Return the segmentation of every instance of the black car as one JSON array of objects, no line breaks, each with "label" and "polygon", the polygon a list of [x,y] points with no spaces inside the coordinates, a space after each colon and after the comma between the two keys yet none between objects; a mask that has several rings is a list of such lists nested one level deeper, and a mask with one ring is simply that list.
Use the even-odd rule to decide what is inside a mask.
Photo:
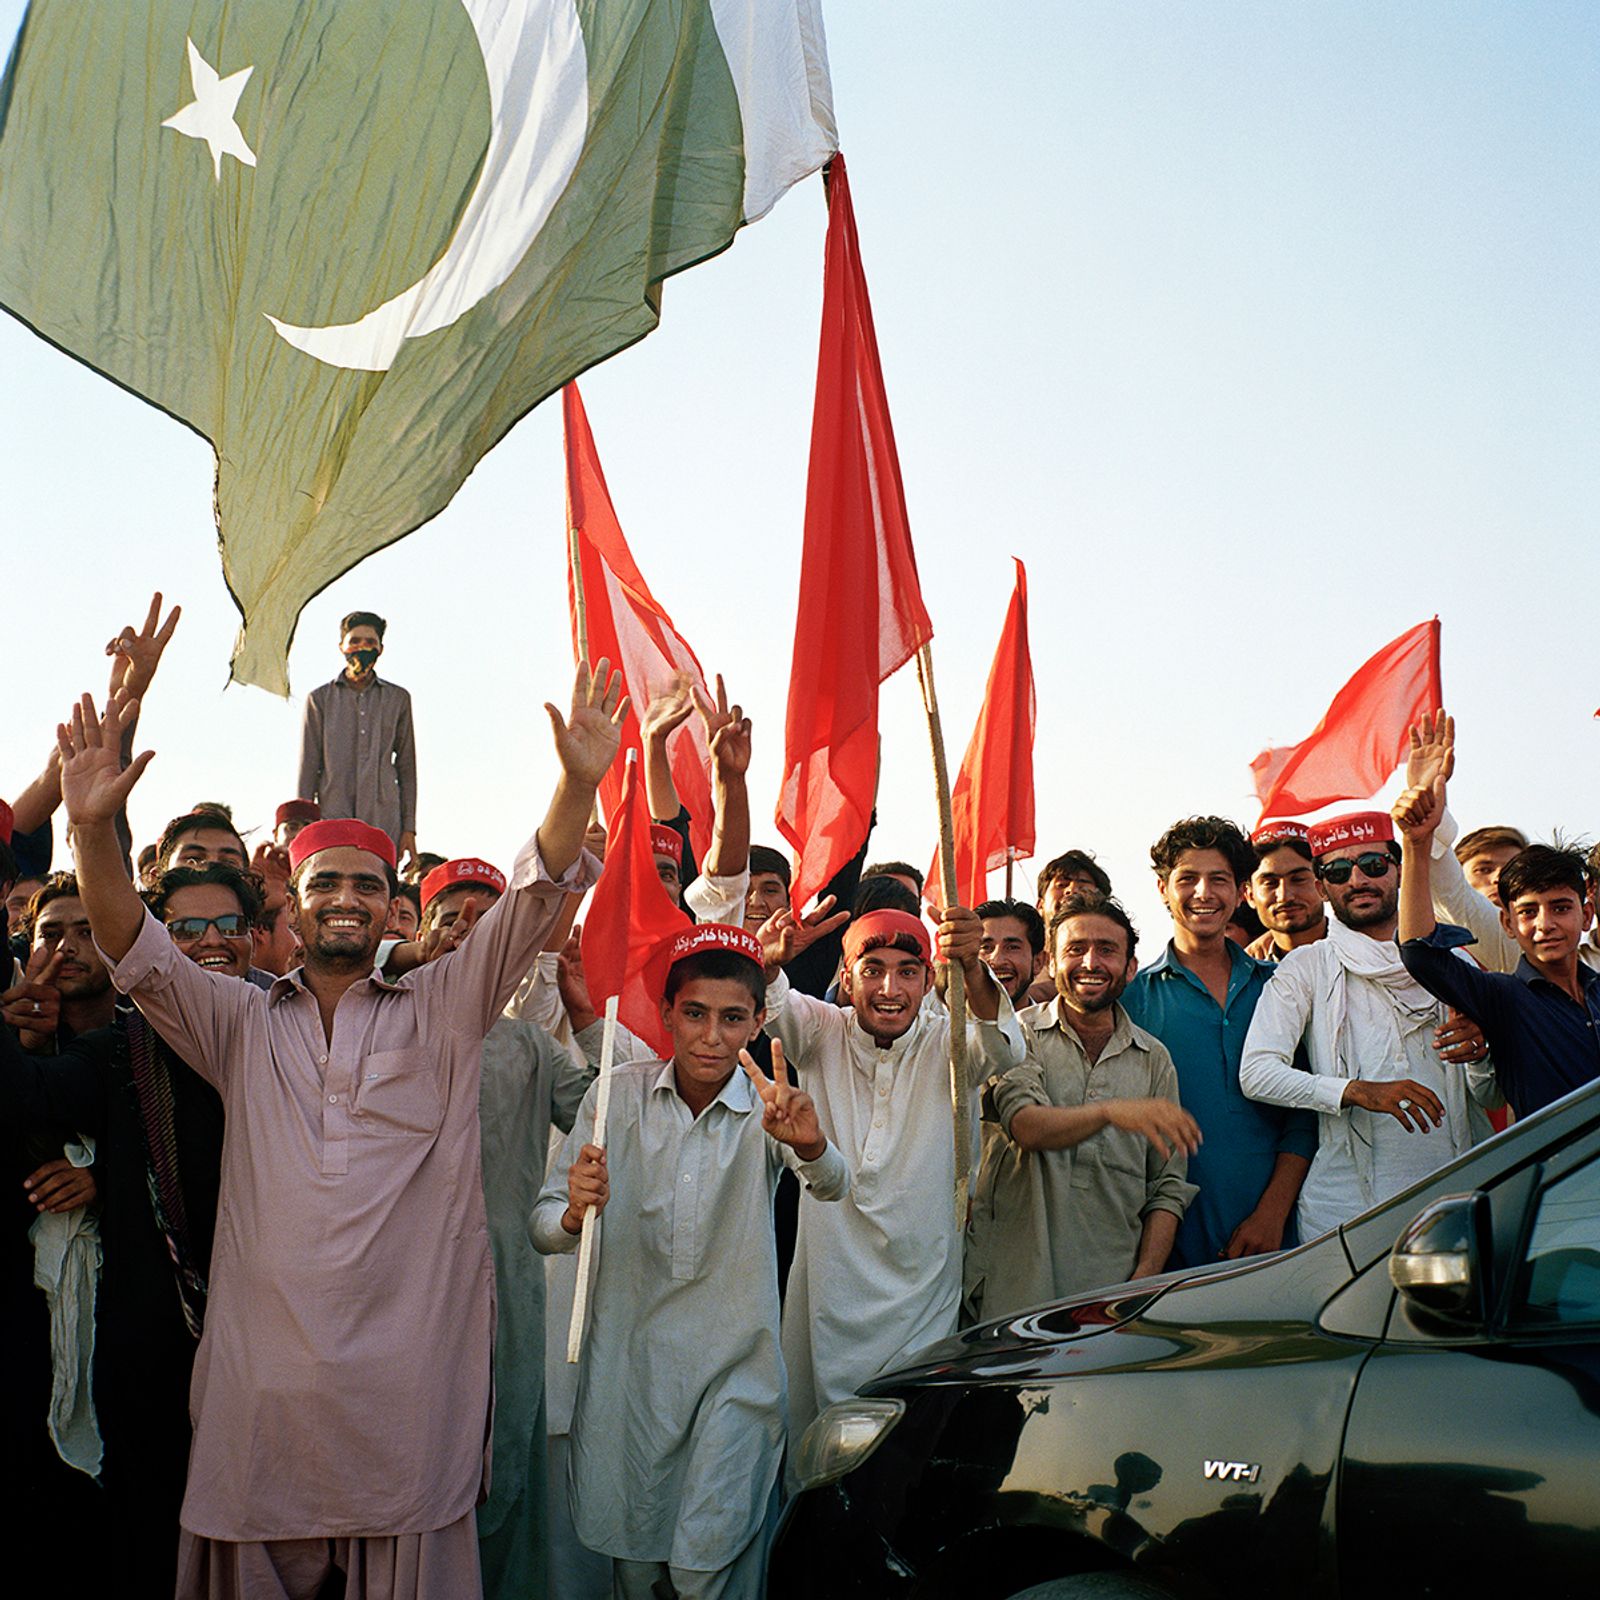
[{"label": "black car", "polygon": [[1600,1083],[1534,1115],[1339,1231],[1279,1255],[1145,1280],[985,1324],[936,1346],[817,1419],[796,1452],[803,1488],[787,1507],[770,1560],[771,1600],[861,1597],[1064,1600],[1074,1597],[1408,1596],[1600,1596]]}]

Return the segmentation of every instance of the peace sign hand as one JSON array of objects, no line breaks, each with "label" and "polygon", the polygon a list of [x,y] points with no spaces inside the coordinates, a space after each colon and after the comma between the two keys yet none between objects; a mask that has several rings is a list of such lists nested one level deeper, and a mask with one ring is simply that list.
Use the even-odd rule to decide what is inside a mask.
[{"label": "peace sign hand", "polygon": [[781,1043],[772,1040],[773,1079],[769,1080],[761,1071],[747,1049],[740,1051],[739,1061],[763,1104],[763,1128],[772,1138],[793,1148],[803,1161],[815,1161],[825,1153],[826,1145],[811,1097],[788,1082],[788,1074]]}]

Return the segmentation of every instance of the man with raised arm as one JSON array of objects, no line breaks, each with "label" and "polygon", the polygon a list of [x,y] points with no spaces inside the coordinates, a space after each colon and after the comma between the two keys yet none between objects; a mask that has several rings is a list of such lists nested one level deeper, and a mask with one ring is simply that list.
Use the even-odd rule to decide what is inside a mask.
[{"label": "man with raised arm", "polygon": [[[956,1329],[962,1283],[962,1219],[955,1214],[955,1153],[952,1129],[949,1013],[922,1003],[934,982],[933,951],[922,919],[902,911],[876,911],[853,919],[846,930],[841,994],[849,1009],[793,992],[781,969],[800,949],[838,925],[826,902],[805,920],[783,911],[760,930],[767,963],[767,1030],[783,1050],[852,1171],[851,1194],[829,1208],[802,1200],[796,1255],[783,1315],[783,1352],[789,1375],[791,1432],[796,1440],[821,1409],[851,1395],[863,1381]],[[1023,1062],[1023,1033],[1008,999],[981,961],[982,923],[974,911],[956,905],[941,910],[938,960],[961,964],[969,1007],[967,1088],[977,1129],[977,1090],[986,1079]]]},{"label": "man with raised arm", "polygon": [[180,1546],[178,1597],[312,1597],[340,1570],[349,1600],[455,1600],[480,1586],[474,1508],[483,1485],[490,1404],[493,1280],[481,1182],[478,1108],[481,1044],[540,947],[565,893],[585,887],[598,873],[581,847],[597,784],[616,754],[626,703],[606,663],[579,666],[569,717],[547,705],[562,771],[544,821],[516,860],[506,893],[455,952],[392,985],[373,970],[395,880],[395,848],[387,835],[354,820],[324,821],[303,830],[291,847],[291,905],[306,963],[263,991],[185,961],[124,876],[111,819],[152,757],[147,751],[122,771],[116,749],[131,702],[113,703],[99,719],[87,698],[60,730],[63,796],[74,833],[81,894],[115,982],[223,1098],[228,1119],[208,1310],[191,1393],[196,1424]]}]

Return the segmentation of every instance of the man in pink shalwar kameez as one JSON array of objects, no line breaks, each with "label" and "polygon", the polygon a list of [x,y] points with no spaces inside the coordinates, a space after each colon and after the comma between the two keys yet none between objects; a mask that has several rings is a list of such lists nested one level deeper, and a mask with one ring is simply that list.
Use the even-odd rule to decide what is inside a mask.
[{"label": "man in pink shalwar kameez", "polygon": [[495,1295],[480,1176],[479,1067],[483,1038],[532,965],[566,893],[587,888],[598,867],[581,849],[596,786],[616,752],[625,704],[603,661],[594,679],[581,666],[569,720],[550,710],[563,772],[544,823],[519,855],[507,891],[456,952],[391,984],[372,970],[394,880],[393,843],[358,821],[313,823],[292,845],[291,909],[306,949],[305,964],[263,991],[187,962],[139,901],[122,868],[111,821],[149,756],[118,772],[117,746],[132,706],[112,706],[98,724],[86,699],[62,733],[63,787],[90,922],[118,986],[225,1099],[227,1125],[208,1311],[191,1390],[195,1429],[180,1541],[179,1600],[311,1600],[335,1569],[344,1571],[349,1600],[455,1600],[479,1592],[475,1507],[486,1480]]}]

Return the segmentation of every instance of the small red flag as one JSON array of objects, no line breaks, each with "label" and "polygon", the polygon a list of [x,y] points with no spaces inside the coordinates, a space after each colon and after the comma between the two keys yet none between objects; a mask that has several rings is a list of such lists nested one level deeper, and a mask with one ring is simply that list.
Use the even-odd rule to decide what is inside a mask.
[{"label": "small red flag", "polygon": [[[984,703],[952,792],[957,901],[971,908],[986,900],[988,873],[1012,860],[1030,857],[1035,847],[1033,760],[1036,719],[1036,701],[1028,638],[1026,573],[1023,563],[1015,558],[1016,583],[986,687]],[[926,877],[929,885],[943,884],[938,851]]]},{"label": "small red flag", "polygon": [[[662,690],[675,675],[686,674],[705,691],[705,678],[698,659],[649,590],[629,550],[607,488],[593,438],[576,384],[570,382],[562,389],[569,535],[575,533],[583,585],[590,661],[606,658],[623,673],[626,691],[637,714],[623,724],[623,749],[641,751],[640,719],[653,693]],[[710,847],[713,821],[708,752],[701,718],[693,715],[668,738],[668,751],[676,789],[691,818],[690,834],[696,857],[703,861]],[[607,820],[617,817],[621,800],[622,762],[617,762],[600,785],[601,803]],[[577,594],[569,558],[568,587],[575,658],[581,654]]]},{"label": "small red flag", "polygon": [[1344,685],[1311,735],[1296,745],[1263,750],[1251,764],[1257,794],[1262,803],[1262,817],[1302,815],[1337,801],[1368,798],[1377,792],[1406,757],[1410,725],[1440,707],[1440,625],[1437,617],[1414,627],[1382,648]]},{"label": "small red flag", "polygon": [[798,853],[793,885],[794,904],[801,908],[859,849],[869,826],[876,782],[878,686],[933,636],[921,596],[900,474],[843,158],[836,155],[827,170],[829,207],[822,322],[806,503],[803,560],[786,726],[785,773],[776,814],[777,827]]},{"label": "small red flag", "polygon": [[660,997],[649,980],[646,966],[667,940],[693,923],[671,900],[657,874],[650,838],[650,818],[638,772],[638,756],[630,751],[625,762],[618,808],[614,813],[602,871],[586,913],[581,941],[583,963],[591,997],[599,1010],[613,993],[619,997],[618,1020],[666,1059],[670,1052],[659,1009]]}]

